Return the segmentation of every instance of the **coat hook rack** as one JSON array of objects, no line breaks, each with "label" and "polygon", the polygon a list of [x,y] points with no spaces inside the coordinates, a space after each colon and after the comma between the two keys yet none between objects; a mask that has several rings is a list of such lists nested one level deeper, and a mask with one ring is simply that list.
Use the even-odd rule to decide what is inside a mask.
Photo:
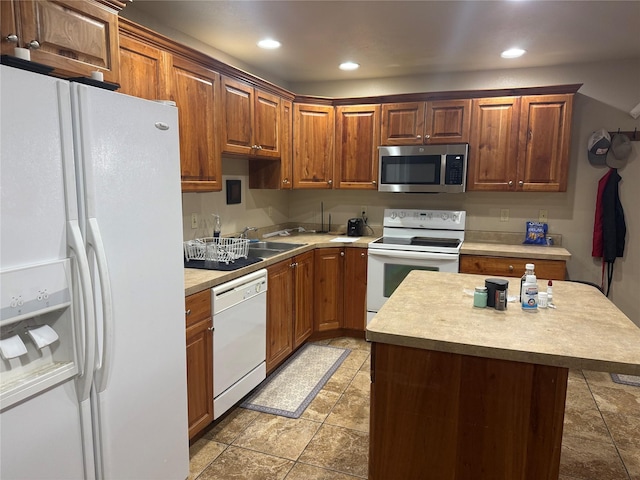
[{"label": "coat hook rack", "polygon": [[618,128],[619,129],[615,132],[609,132],[610,137],[613,138],[614,135],[621,134],[625,135],[632,141],[640,141],[640,132],[639,134],[638,129],[637,127],[632,131],[622,131]]}]

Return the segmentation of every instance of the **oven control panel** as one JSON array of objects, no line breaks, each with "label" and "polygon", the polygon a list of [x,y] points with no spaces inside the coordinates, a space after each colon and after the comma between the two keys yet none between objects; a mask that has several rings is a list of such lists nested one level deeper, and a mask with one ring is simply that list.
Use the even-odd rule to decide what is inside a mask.
[{"label": "oven control panel", "polygon": [[456,230],[465,230],[466,215],[465,211],[428,210],[408,209],[385,209],[383,222],[383,226],[388,227],[411,228],[426,228]]}]

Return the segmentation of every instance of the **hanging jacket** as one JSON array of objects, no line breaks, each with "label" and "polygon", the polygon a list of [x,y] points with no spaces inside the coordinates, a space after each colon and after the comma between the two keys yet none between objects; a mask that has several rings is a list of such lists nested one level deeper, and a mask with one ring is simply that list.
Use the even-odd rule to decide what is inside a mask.
[{"label": "hanging jacket", "polygon": [[616,169],[612,169],[613,171],[609,176],[604,188],[602,195],[602,229],[603,251],[602,257],[604,262],[613,263],[617,257],[622,257],[624,253],[626,230],[626,225],[624,217],[624,213],[619,196],[619,183],[621,178]]},{"label": "hanging jacket", "polygon": [[594,224],[592,250],[592,257],[596,257],[599,258],[603,256],[603,242],[602,197],[605,187],[610,176],[613,173],[614,169],[609,169],[605,175],[599,180],[596,200]]}]

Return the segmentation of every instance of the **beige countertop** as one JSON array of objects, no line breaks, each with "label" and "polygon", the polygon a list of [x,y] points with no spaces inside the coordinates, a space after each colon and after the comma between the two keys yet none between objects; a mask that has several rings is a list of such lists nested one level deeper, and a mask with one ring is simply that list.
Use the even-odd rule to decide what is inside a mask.
[{"label": "beige countertop", "polygon": [[464,291],[472,291],[475,286],[484,284],[485,276],[423,271],[412,271],[368,325],[366,336],[370,341],[460,354],[562,367],[640,375],[640,329],[608,299],[593,287],[583,284],[564,281],[554,281],[554,309],[540,309],[535,313],[523,312],[517,303],[509,303],[507,310],[499,311],[492,308],[473,308],[473,297]]},{"label": "beige countertop", "polygon": [[485,243],[475,241],[471,242],[465,240],[461,247],[461,255],[485,255],[503,257],[511,257],[526,258],[548,260],[559,260],[568,261],[571,257],[570,252],[564,248],[559,246],[544,246],[520,244]]},{"label": "beige countertop", "polygon": [[330,241],[337,238],[346,238],[345,234],[335,234],[295,233],[288,236],[275,236],[263,240],[292,243],[304,243],[305,245],[271,257],[252,265],[233,271],[222,271],[184,268],[185,295],[187,296],[215,286],[274,264],[286,259],[316,248],[333,247],[367,247],[369,242],[375,240],[378,236],[368,236],[356,237],[356,242],[336,242]]}]

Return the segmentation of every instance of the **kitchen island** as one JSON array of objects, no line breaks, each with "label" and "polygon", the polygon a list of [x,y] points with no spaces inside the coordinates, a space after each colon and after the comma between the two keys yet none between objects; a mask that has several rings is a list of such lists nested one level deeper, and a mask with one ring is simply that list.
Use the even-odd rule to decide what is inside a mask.
[{"label": "kitchen island", "polygon": [[[474,308],[471,293],[475,286],[484,284],[485,276],[422,271],[412,271],[367,327],[367,339],[372,342],[372,368],[369,479],[499,479],[556,480],[558,476],[568,370],[572,368],[640,375],[640,329],[595,288],[583,284],[560,281],[554,282],[554,309],[541,309],[535,313],[522,312],[518,303],[510,303],[505,311]],[[520,279],[510,279],[512,289],[517,291]]]}]

